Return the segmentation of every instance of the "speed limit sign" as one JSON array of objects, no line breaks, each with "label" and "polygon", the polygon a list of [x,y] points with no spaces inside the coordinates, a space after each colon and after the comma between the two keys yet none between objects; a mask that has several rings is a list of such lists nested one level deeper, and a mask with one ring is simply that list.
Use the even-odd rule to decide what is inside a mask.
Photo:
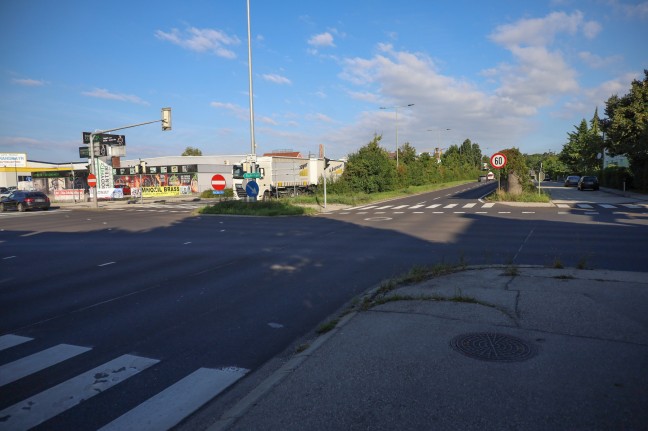
[{"label": "speed limit sign", "polygon": [[497,169],[500,169],[504,167],[507,163],[507,159],[505,155],[501,153],[497,153],[491,156],[490,162],[493,167]]}]

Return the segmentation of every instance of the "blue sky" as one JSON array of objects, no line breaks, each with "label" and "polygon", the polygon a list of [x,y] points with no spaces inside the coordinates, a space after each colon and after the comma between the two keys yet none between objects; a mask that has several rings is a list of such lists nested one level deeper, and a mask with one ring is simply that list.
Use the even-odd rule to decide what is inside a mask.
[{"label": "blue sky", "polygon": [[[408,142],[421,152],[471,139],[487,154],[515,146],[525,153],[560,151],[567,135],[584,118],[590,120],[597,106],[602,115],[605,100],[613,94],[627,94],[632,79],[641,79],[648,64],[648,1],[614,0],[519,1],[347,0],[251,0],[255,132],[258,155],[278,148],[317,154],[320,143],[329,157],[344,157],[369,142],[375,133],[383,135],[382,146],[394,151],[398,124],[398,144]],[[159,119],[162,106],[173,108],[173,131],[161,132],[158,123],[117,132],[126,136],[128,158],[180,155],[187,146],[199,147],[205,155],[249,153],[250,149],[246,0],[176,1],[21,0],[0,2],[0,152],[25,152],[30,160],[57,162],[77,161],[82,132],[112,128]]]}]

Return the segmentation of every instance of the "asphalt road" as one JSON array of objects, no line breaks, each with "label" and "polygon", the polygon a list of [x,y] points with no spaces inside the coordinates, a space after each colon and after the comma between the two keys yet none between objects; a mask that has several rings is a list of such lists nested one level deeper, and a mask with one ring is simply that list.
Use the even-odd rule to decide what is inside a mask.
[{"label": "asphalt road", "polygon": [[[120,429],[149,417],[152,411],[174,410],[160,427],[169,428],[230,385],[279,355],[287,355],[322,322],[332,317],[340,307],[363,292],[418,265],[496,263],[580,266],[645,272],[645,257],[648,253],[648,219],[645,207],[607,201],[604,207],[588,200],[590,208],[578,207],[579,200],[568,200],[567,207],[510,207],[499,204],[491,206],[478,199],[496,184],[475,184],[312,217],[257,218],[253,217],[191,216],[186,205],[160,207],[150,205],[98,211],[55,209],[49,212],[1,214],[0,218],[0,429],[57,429],[94,430],[108,424]],[[4,382],[2,376],[19,369],[31,371],[15,381]],[[52,353],[53,348],[63,359],[57,362],[34,366]]]}]

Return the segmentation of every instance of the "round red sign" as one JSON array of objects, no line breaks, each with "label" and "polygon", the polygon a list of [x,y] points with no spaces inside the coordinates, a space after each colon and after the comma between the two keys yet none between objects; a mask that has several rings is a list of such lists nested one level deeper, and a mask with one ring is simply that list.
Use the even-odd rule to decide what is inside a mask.
[{"label": "round red sign", "polygon": [[211,180],[212,188],[217,191],[219,191],[224,190],[226,186],[226,182],[224,177],[223,176],[219,174],[215,174],[212,178]]},{"label": "round red sign", "polygon": [[96,176],[92,173],[88,175],[88,179],[87,180],[88,186],[93,187],[95,187],[97,183]]},{"label": "round red sign", "polygon": [[507,163],[507,159],[505,155],[502,153],[497,153],[492,156],[490,160],[491,164],[494,168],[499,169],[503,168]]}]

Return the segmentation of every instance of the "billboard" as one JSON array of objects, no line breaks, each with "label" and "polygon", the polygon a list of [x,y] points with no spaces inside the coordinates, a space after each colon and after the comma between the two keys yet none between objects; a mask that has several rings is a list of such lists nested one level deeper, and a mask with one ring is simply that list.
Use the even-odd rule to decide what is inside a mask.
[{"label": "billboard", "polygon": [[26,153],[0,153],[0,167],[27,167],[27,158]]}]

